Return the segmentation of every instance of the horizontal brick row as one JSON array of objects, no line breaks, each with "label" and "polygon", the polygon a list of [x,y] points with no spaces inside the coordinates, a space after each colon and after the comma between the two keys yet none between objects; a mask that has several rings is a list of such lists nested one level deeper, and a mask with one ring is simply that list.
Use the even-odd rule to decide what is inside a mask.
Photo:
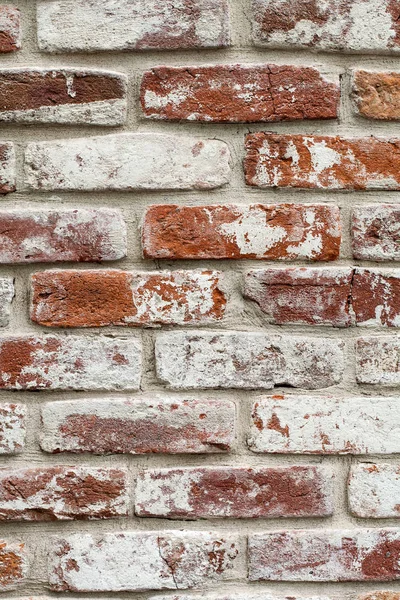
[{"label": "horizontal brick row", "polygon": [[[30,189],[41,191],[73,191],[208,190],[220,187],[230,182],[231,161],[229,146],[220,140],[151,133],[122,133],[105,136],[28,143],[25,152],[25,181]],[[246,135],[246,154],[244,162],[245,177],[247,185],[263,188],[288,188],[346,190],[399,190],[400,140],[373,137],[355,138],[278,134],[258,132]],[[0,142],[0,193],[5,194],[15,191],[15,160],[13,143]]]},{"label": "horizontal brick row", "polygon": [[[155,351],[157,376],[172,389],[230,388],[235,389],[271,389],[276,386],[298,387],[308,389],[326,388],[341,383],[344,369],[344,341],[328,338],[289,337],[255,332],[176,331],[160,333],[156,339]],[[90,337],[82,336],[20,336],[0,337],[0,389],[9,390],[139,390],[141,377],[141,345],[137,338]],[[400,386],[400,366],[397,359],[400,348],[400,338],[396,336],[362,337],[356,340],[356,367],[357,383]]]},{"label": "horizontal brick row", "polygon": [[[131,272],[112,270],[72,270],[66,271],[54,270],[33,274],[32,279],[31,319],[41,325],[53,327],[95,327],[111,325],[137,326],[209,324],[223,318],[228,297],[222,289],[223,274],[215,271]],[[400,269],[374,269],[343,267],[320,268],[290,267],[248,271],[244,279],[244,297],[254,301],[267,316],[269,321],[276,324],[331,325],[336,327],[363,326],[400,327]],[[0,296],[0,318],[1,326],[7,324],[13,292],[12,280],[0,281],[5,291]]]},{"label": "horizontal brick row", "polygon": [[[187,66],[177,67],[156,67],[144,73],[141,81],[140,96],[143,117],[173,121],[182,120],[204,122],[276,122],[290,120],[337,119],[340,95],[339,79],[335,77],[330,81],[317,69],[303,66],[264,64],[218,65],[204,67]],[[36,68],[0,69],[0,121],[23,123],[47,123],[115,126],[124,124],[127,116],[127,78],[123,73],[67,68],[50,70]],[[353,109],[356,113],[371,119],[395,120],[400,118],[399,82],[400,73],[356,70],[351,72]],[[18,15],[8,8],[6,13],[8,21]],[[3,32],[3,48],[10,47]]]},{"label": "horizontal brick row", "polygon": [[[320,204],[239,204],[188,206],[166,204],[149,206],[144,213],[141,237],[144,257],[154,259],[251,259],[333,261],[339,257],[342,230],[340,212],[337,207]],[[96,262],[121,259],[127,255],[127,239],[126,226],[121,211],[114,209],[65,208],[59,209],[23,208],[0,210],[0,264],[47,262]],[[354,207],[351,222],[353,255],[356,259],[381,262],[400,259],[400,243],[398,233],[399,207],[394,204],[372,204]]]},{"label": "horizontal brick row", "polygon": [[[72,534],[62,537],[52,536],[49,541],[48,578],[52,591],[95,592],[144,591],[170,589],[188,589],[202,587],[211,582],[221,582],[235,578],[240,562],[245,558],[241,540],[235,535],[201,531],[180,532],[168,531],[106,533],[101,536],[87,534]],[[400,553],[398,529],[315,530],[273,531],[249,534],[248,541],[249,581],[295,581],[326,582],[341,581],[388,582],[400,579],[398,563]],[[2,590],[11,589],[25,578],[27,573],[27,558],[24,546],[5,541],[1,545],[2,563],[12,562],[12,567],[2,576]]]}]

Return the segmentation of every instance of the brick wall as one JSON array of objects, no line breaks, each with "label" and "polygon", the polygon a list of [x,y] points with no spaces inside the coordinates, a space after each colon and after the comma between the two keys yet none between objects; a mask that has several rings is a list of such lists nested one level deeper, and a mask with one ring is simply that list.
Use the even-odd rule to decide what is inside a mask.
[{"label": "brick wall", "polygon": [[16,0],[0,7],[0,586],[5,598],[88,597],[96,599],[219,600],[400,600],[400,231],[400,3],[394,0]]}]

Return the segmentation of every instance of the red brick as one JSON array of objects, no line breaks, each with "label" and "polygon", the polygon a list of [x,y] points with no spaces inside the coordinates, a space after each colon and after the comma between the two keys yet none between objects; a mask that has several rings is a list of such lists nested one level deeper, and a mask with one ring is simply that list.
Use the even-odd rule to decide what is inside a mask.
[{"label": "red brick", "polygon": [[0,121],[28,123],[56,123],[67,124],[122,125],[126,118],[126,78],[122,75],[104,71],[86,71],[69,68],[60,70],[50,70],[34,68],[21,68],[17,69],[0,69]]},{"label": "red brick", "polygon": [[327,581],[331,582],[350,581],[391,581],[400,579],[400,529],[390,529],[332,530],[282,531],[258,534],[253,534],[249,539],[249,581]]},{"label": "red brick", "polygon": [[28,209],[0,210],[0,234],[2,242],[0,249],[0,263],[4,264],[66,261],[77,262],[96,262],[108,260],[115,260],[125,257],[127,252],[126,227],[122,215],[118,210],[104,209],[87,209],[83,208],[67,209],[58,210]]},{"label": "red brick", "polygon": [[41,448],[47,452],[58,453],[62,452],[87,453],[165,454],[218,453],[230,451],[235,437],[235,405],[228,400],[193,400],[174,396],[155,396],[130,399],[119,398],[97,399],[93,398],[73,401],[59,401],[46,404],[42,410],[42,425]]},{"label": "red brick", "polygon": [[257,303],[273,323],[281,324],[332,325],[336,327],[348,327],[351,323],[350,306],[353,269],[346,267],[342,268],[338,267],[325,269],[298,267],[300,268],[274,268],[251,271],[246,275],[245,282],[244,295]]},{"label": "red brick", "polygon": [[69,271],[46,271],[32,275],[32,292],[31,319],[39,324],[52,327],[96,327],[109,325],[138,326],[211,323],[222,318],[227,300],[219,287],[221,273],[207,271],[144,272],[136,273],[112,270],[80,271]]},{"label": "red brick", "polygon": [[16,191],[16,172],[15,174],[16,165],[15,161],[14,144],[10,142],[0,142],[0,195]]},{"label": "red brick", "polygon": [[146,211],[142,232],[143,253],[145,258],[170,259],[220,259],[224,258],[235,259],[245,258],[254,259],[287,260],[321,260],[330,261],[338,258],[341,240],[341,226],[339,209],[335,206],[286,204],[276,205],[253,204],[248,206],[227,204],[192,207],[173,205],[152,205]]},{"label": "red brick", "polygon": [[400,600],[400,592],[381,591],[377,591],[377,592],[368,593],[366,594],[362,594],[357,597],[357,600]]},{"label": "red brick", "polygon": [[79,519],[106,519],[114,517],[128,516],[129,498],[127,476],[125,472],[117,469],[107,469],[99,468],[53,466],[49,467],[26,468],[18,469],[14,467],[0,470],[0,521],[45,521]]},{"label": "red brick", "polygon": [[293,48],[307,48],[338,52],[375,53],[397,54],[400,50],[400,41],[399,8],[397,0],[253,0],[253,38],[256,45],[287,50]]},{"label": "red brick", "polygon": [[141,374],[141,344],[136,338],[122,339],[105,337],[53,336],[10,336],[0,338],[0,389],[13,390],[119,390],[123,389],[134,390],[139,389]]},{"label": "red brick", "polygon": [[219,467],[165,469],[147,470],[139,474],[136,490],[135,514],[141,517],[158,517],[182,519],[196,519],[222,517],[245,518],[278,517],[322,517],[331,515],[333,510],[332,499],[332,473],[318,467],[308,466],[292,466],[294,467],[258,468]]},{"label": "red brick", "polygon": [[396,120],[400,119],[400,73],[392,72],[370,72],[362,70],[358,70],[353,72],[353,81],[352,94],[356,110],[361,115],[368,118],[382,120]]},{"label": "red brick", "polygon": [[18,404],[0,404],[0,454],[12,454],[21,452],[25,445],[25,422],[26,418],[24,405]]},{"label": "red brick", "polygon": [[246,141],[246,156],[244,164],[247,184],[264,188],[281,187],[312,189],[365,190],[371,189],[400,190],[400,139],[387,139],[371,137],[357,138],[347,138],[324,136],[283,135],[264,133],[247,134]]},{"label": "red brick", "polygon": [[328,119],[337,117],[340,92],[338,84],[327,80],[315,68],[289,66],[267,65],[218,65],[203,67],[157,67],[145,73],[141,85],[141,102],[143,111],[146,117],[166,120],[180,120],[214,122],[269,122],[304,119]]},{"label": "red brick", "polygon": [[13,589],[26,580],[28,573],[28,562],[27,555],[24,543],[13,543],[0,539],[0,590],[5,591]]},{"label": "red brick", "polygon": [[352,245],[354,258],[361,260],[383,261],[388,260],[400,260],[400,238],[399,233],[400,207],[395,204],[381,204],[377,205],[358,206],[354,208],[352,218]]},{"label": "red brick", "polygon": [[0,5],[0,53],[9,53],[18,50],[21,46],[20,14],[20,12],[17,8],[7,5]]},{"label": "red brick", "polygon": [[400,269],[367,269],[359,268],[355,270],[352,291],[352,304],[357,324],[367,326],[377,326],[400,327]]}]

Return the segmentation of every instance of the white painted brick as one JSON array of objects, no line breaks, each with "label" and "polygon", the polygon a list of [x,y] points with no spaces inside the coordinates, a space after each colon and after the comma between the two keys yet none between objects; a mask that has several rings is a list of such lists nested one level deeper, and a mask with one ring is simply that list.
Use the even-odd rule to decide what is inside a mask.
[{"label": "white painted brick", "polygon": [[363,464],[353,465],[351,469],[348,484],[348,497],[350,510],[353,515],[364,518],[379,518],[400,517],[400,468],[399,464],[375,464],[369,463]]},{"label": "white painted brick", "polygon": [[356,372],[357,382],[361,384],[377,384],[385,386],[398,386],[400,383],[400,365],[399,361],[400,345],[400,336],[388,336],[386,337],[365,337],[359,338],[356,342]]},{"label": "white painted brick", "polygon": [[270,389],[278,385],[285,385],[314,389],[332,386],[341,381],[343,372],[343,342],[330,339],[302,338],[293,338],[249,332],[239,332],[219,333],[198,331],[190,333],[176,332],[159,334],[156,343],[156,360],[158,377],[174,389],[217,388]]},{"label": "white painted brick", "polygon": [[21,452],[25,446],[25,437],[26,433],[25,422],[26,413],[25,406],[20,404],[7,404],[0,404],[0,455],[12,454]]},{"label": "white painted brick", "polygon": [[0,327],[8,326],[11,310],[11,306],[15,293],[14,287],[14,283],[12,278],[0,278]]},{"label": "white painted brick", "polygon": [[400,452],[400,439],[398,433],[400,426],[400,413],[398,409],[398,398],[348,398],[340,399],[325,397],[287,395],[280,398],[273,397],[260,399],[254,405],[248,446],[255,452],[267,453],[320,454],[388,454]]},{"label": "white painted brick", "polygon": [[182,1],[163,0],[161,3],[156,0],[103,0],[99,1],[77,0],[39,0],[37,8],[38,42],[41,50],[52,52],[92,52],[102,50],[126,50],[204,48],[216,48],[229,45],[229,19],[228,4],[226,0],[196,0],[195,4]]},{"label": "white painted brick", "polygon": [[140,591],[199,587],[198,586],[235,576],[232,569],[238,556],[238,544],[235,536],[204,532],[178,532],[163,531],[147,533],[146,532],[106,534],[98,538],[88,534],[77,534],[55,539],[50,550],[49,567],[49,579],[51,587],[54,591],[99,592],[112,591]]},{"label": "white painted brick", "polygon": [[222,186],[228,182],[230,171],[228,146],[222,141],[209,139],[203,140],[191,137],[146,133],[142,134],[126,133],[122,134],[95,137],[41,142],[28,144],[25,153],[26,182],[31,188],[44,191],[55,190],[85,191],[106,190],[169,190],[210,189]]}]

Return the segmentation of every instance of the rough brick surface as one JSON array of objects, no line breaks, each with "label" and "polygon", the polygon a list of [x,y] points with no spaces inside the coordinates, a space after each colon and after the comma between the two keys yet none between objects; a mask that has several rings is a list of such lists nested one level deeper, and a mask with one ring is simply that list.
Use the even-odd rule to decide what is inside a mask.
[{"label": "rough brick surface", "polygon": [[328,516],[332,514],[332,473],[315,467],[304,466],[281,468],[240,468],[236,467],[165,469],[144,471],[139,475],[136,490],[135,513],[139,516],[194,519],[224,517],[245,518],[268,517],[295,517]]},{"label": "rough brick surface", "polygon": [[400,468],[398,464],[367,464],[353,465],[349,475],[348,488],[349,508],[353,515],[364,518],[379,518],[400,517]]},{"label": "rough brick surface", "polygon": [[312,189],[353,190],[400,190],[400,139],[388,139],[371,137],[359,138],[347,138],[324,136],[280,135],[259,132],[246,136],[246,156],[244,164],[247,184],[264,188],[281,187]]},{"label": "rough brick surface", "polygon": [[332,325],[338,327],[345,327],[351,325],[350,306],[351,287],[353,272],[352,268],[334,268],[324,269],[300,268],[274,268],[251,271],[246,275],[244,291],[244,295],[257,303],[273,323],[281,324]]},{"label": "rough brick surface", "polygon": [[14,287],[14,283],[12,278],[0,278],[0,327],[8,325],[10,316],[11,308],[11,304],[13,300],[15,293]]},{"label": "rough brick surface", "polygon": [[397,399],[389,398],[342,398],[286,395],[260,399],[254,404],[251,417],[250,434],[248,440],[250,449],[255,452],[286,454],[391,454],[400,452],[400,440],[398,434],[400,423]]},{"label": "rough brick surface", "polygon": [[119,190],[169,190],[210,189],[219,187],[228,182],[230,171],[229,161],[230,156],[227,144],[218,140],[148,133],[126,133],[122,134],[66,140],[48,141],[28,144],[25,154],[26,183],[32,188],[40,191],[59,190],[72,191]]},{"label": "rough brick surface", "polygon": [[384,591],[379,591],[370,593],[366,594],[364,594],[357,596],[358,600],[400,600],[400,593],[396,592]]},{"label": "rough brick surface", "polygon": [[235,435],[235,405],[227,400],[196,400],[153,395],[148,397],[128,399],[118,398],[81,400],[47,403],[42,410],[42,427],[41,446],[44,451],[56,453],[62,452],[116,453],[143,454],[214,453],[225,452],[231,449]]},{"label": "rough brick surface", "polygon": [[353,86],[352,91],[356,111],[362,116],[373,119],[386,120],[396,120],[400,119],[400,73],[392,72],[372,72],[361,70],[356,70],[353,74]]},{"label": "rough brick surface", "polygon": [[[232,593],[226,592],[223,595],[219,594],[207,594],[207,598],[211,600],[332,600],[325,595],[321,596],[295,596],[291,595],[287,596],[278,595],[263,591],[259,593],[251,590],[244,593],[230,592]],[[175,594],[173,595],[159,595],[151,596],[149,600],[193,600],[194,595]],[[380,596],[378,592],[377,596],[359,599],[360,600],[399,600],[399,595]]]},{"label": "rough brick surface", "polygon": [[44,336],[40,337],[12,336],[0,338],[0,388],[8,390],[130,390],[135,390],[139,388],[141,373],[141,344],[136,338],[124,339],[115,339],[107,337],[92,338],[75,336]]},{"label": "rough brick surface", "polygon": [[24,543],[16,543],[8,540],[0,539],[0,590],[5,591],[12,590],[25,581],[27,577],[29,564],[26,549]]},{"label": "rough brick surface", "polygon": [[161,3],[156,0],[149,0],[137,2],[130,0],[121,0],[117,2],[88,2],[84,0],[39,0],[37,9],[38,39],[40,49],[51,52],[73,52],[82,51],[89,52],[105,50],[127,50],[205,48],[217,48],[229,45],[229,21],[228,4],[226,0],[186,0],[178,2],[167,0]]},{"label": "rough brick surface", "polygon": [[269,122],[304,119],[328,119],[337,117],[340,94],[339,86],[325,79],[316,69],[303,67],[268,65],[218,65],[203,67],[157,67],[145,73],[141,86],[141,106],[146,117],[167,120],[180,120],[214,122]]},{"label": "rough brick surface", "polygon": [[400,383],[400,365],[399,361],[400,343],[400,337],[396,336],[389,336],[385,337],[365,337],[359,338],[356,342],[356,375],[358,383],[367,384],[379,384],[385,386],[398,386]]},{"label": "rough brick surface", "polygon": [[400,27],[398,19],[398,3],[394,0],[315,0],[311,2],[307,0],[252,0],[253,14],[253,35],[255,44],[275,48],[314,48],[325,51],[334,51],[364,53],[396,53],[400,51]]},{"label": "rough brick surface", "polygon": [[136,273],[115,270],[77,271],[46,271],[32,276],[32,299],[31,316],[32,320],[42,325],[56,327],[95,327],[109,325],[135,326],[205,324],[220,320],[223,316],[226,304],[226,298],[219,286],[221,273],[209,271],[140,272]]},{"label": "rough brick surface", "polygon": [[0,53],[9,53],[18,50],[21,46],[20,12],[17,8],[9,5],[0,5]]},{"label": "rough brick surface", "polygon": [[16,188],[16,165],[14,148],[14,144],[10,142],[0,142],[0,195],[14,192]]},{"label": "rough brick surface", "polygon": [[354,311],[356,320],[359,325],[372,327],[379,326],[400,327],[400,269],[378,269],[380,270],[358,268],[355,271],[352,289],[352,307]]},{"label": "rough brick surface", "polygon": [[49,562],[49,576],[51,587],[54,591],[100,592],[105,591],[131,591],[192,588],[229,577],[234,577],[233,568],[239,552],[236,538],[230,535],[222,535],[205,532],[176,532],[163,531],[151,533],[129,533],[105,534],[98,540],[91,535],[77,534],[54,540]]},{"label": "rough brick surface", "polygon": [[24,448],[25,444],[25,440],[26,428],[25,423],[26,411],[24,405],[18,404],[8,404],[2,403],[0,406],[0,454],[13,454],[21,452]]},{"label": "rough brick surface", "polygon": [[209,388],[270,389],[278,385],[284,385],[314,389],[332,386],[341,381],[343,372],[343,342],[329,339],[299,338],[289,338],[261,333],[241,332],[216,333],[210,332],[197,332],[189,333],[177,332],[159,334],[156,343],[156,360],[158,377],[174,389]]},{"label": "rough brick surface", "polygon": [[284,581],[390,581],[400,579],[399,559],[400,555],[400,531],[396,529],[355,529],[351,530],[333,530],[285,531],[251,535],[249,539],[249,581],[267,580]]},{"label": "rough brick surface", "polygon": [[66,124],[119,125],[125,123],[127,110],[126,91],[127,83],[124,75],[101,71],[89,71],[72,69],[50,70],[33,68],[0,69],[0,121],[24,123],[55,123]]},{"label": "rough brick surface", "polygon": [[156,205],[150,206],[145,213],[142,235],[143,253],[146,258],[173,259],[221,259],[225,258],[234,259],[247,258],[281,260],[320,260],[331,261],[338,258],[341,240],[341,226],[339,209],[333,206],[288,204],[274,205],[253,204],[248,206],[227,204],[202,206]]},{"label": "rough brick surface", "polygon": [[128,483],[126,473],[118,469],[100,469],[84,467],[73,467],[56,466],[24,469],[9,468],[0,470],[0,520],[25,521],[65,520],[74,519],[104,519],[128,515],[129,504]]},{"label": "rough brick surface", "polygon": [[382,204],[378,205],[357,206],[353,209],[352,222],[352,246],[354,258],[362,260],[381,261],[400,260],[400,241],[399,230],[400,210],[398,206],[394,204]]},{"label": "rough brick surface", "polygon": [[125,256],[127,251],[127,238],[126,227],[122,215],[118,210],[104,209],[66,208],[53,210],[28,209],[0,210],[0,263],[24,263],[69,261],[74,262],[96,262],[110,260],[117,260]]}]

